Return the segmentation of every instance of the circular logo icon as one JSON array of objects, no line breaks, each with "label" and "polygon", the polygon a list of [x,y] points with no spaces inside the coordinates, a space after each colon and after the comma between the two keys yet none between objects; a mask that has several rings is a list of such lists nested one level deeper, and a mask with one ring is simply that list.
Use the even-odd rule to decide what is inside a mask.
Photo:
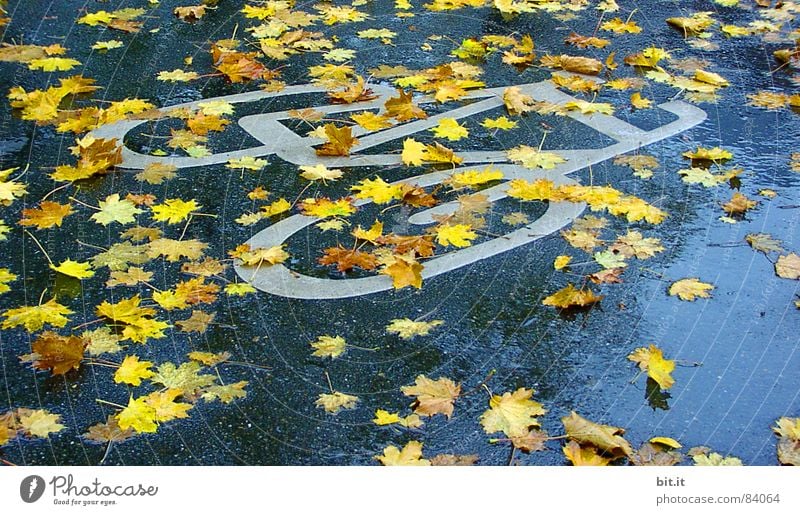
[{"label": "circular logo icon", "polygon": [[30,475],[23,479],[20,485],[20,495],[23,501],[27,503],[33,503],[39,500],[43,494],[45,489],[45,481],[41,476],[35,475]]}]

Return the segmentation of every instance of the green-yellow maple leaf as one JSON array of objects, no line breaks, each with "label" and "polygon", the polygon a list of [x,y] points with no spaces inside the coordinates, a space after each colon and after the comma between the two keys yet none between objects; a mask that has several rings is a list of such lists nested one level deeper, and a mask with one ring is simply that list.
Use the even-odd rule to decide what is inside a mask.
[{"label": "green-yellow maple leaf", "polygon": [[117,222],[123,225],[135,222],[135,215],[143,212],[131,201],[127,199],[121,199],[119,194],[115,193],[110,195],[104,200],[99,202],[100,211],[92,215],[91,219],[100,224],[107,225],[113,222]]}]

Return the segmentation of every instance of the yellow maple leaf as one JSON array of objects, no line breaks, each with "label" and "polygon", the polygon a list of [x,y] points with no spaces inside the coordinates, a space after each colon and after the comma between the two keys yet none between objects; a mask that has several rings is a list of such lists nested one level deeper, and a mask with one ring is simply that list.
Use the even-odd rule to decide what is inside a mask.
[{"label": "yellow maple leaf", "polygon": [[157,422],[164,422],[179,418],[189,418],[187,411],[193,407],[191,403],[175,402],[175,399],[183,393],[178,389],[168,389],[165,391],[156,391],[149,394],[145,397],[145,403],[155,410],[154,420]]},{"label": "yellow maple leaf", "polygon": [[171,71],[163,71],[159,72],[157,76],[157,80],[161,81],[178,82],[187,82],[199,78],[199,74],[193,71],[186,71],[179,69],[175,69]]},{"label": "yellow maple leaf", "polygon": [[310,181],[314,181],[321,180],[324,184],[328,180],[335,181],[343,176],[343,172],[339,169],[328,169],[324,164],[316,164],[318,165],[300,166],[299,168],[302,172],[301,177]]},{"label": "yellow maple leaf", "polygon": [[652,105],[652,100],[642,97],[640,92],[635,92],[630,96],[631,105],[637,109],[649,109]]},{"label": "yellow maple leaf", "polygon": [[327,413],[335,414],[342,409],[350,409],[354,408],[359,399],[355,396],[336,391],[329,394],[320,394],[315,404],[317,406],[323,408]]},{"label": "yellow maple leaf", "polygon": [[677,296],[682,300],[689,301],[693,301],[697,298],[709,298],[710,296],[709,291],[713,290],[714,286],[713,285],[701,282],[696,278],[687,278],[676,281],[669,287],[669,294],[673,296]]},{"label": "yellow maple leaf", "polygon": [[425,151],[425,144],[418,142],[412,138],[406,138],[403,142],[403,148],[401,158],[404,164],[408,166],[417,166],[421,165],[425,159],[426,152]]},{"label": "yellow maple leaf", "polygon": [[383,451],[383,455],[374,457],[385,466],[431,466],[431,461],[422,458],[422,443],[412,440],[405,445],[401,450],[394,446],[388,446]]},{"label": "yellow maple leaf", "polygon": [[378,244],[377,240],[382,236],[383,228],[383,223],[377,220],[376,220],[370,228],[369,230],[362,229],[360,225],[355,229],[351,233],[355,238],[369,242],[373,244]]},{"label": "yellow maple leaf", "polygon": [[2,322],[2,329],[7,329],[23,325],[28,332],[32,333],[42,328],[46,323],[58,327],[63,327],[67,324],[68,318],[64,315],[69,315],[74,312],[60,304],[53,298],[45,303],[37,306],[24,306],[6,310],[2,315],[7,319]]},{"label": "yellow maple leaf", "polygon": [[391,120],[385,116],[368,111],[367,111],[349,116],[353,121],[366,130],[371,131],[376,131],[393,126]]},{"label": "yellow maple leaf", "polygon": [[0,268],[0,294],[5,293],[12,289],[7,284],[17,279],[17,275],[12,274],[8,268]]},{"label": "yellow maple leaf", "polygon": [[525,145],[520,145],[513,148],[507,152],[508,158],[513,161],[521,164],[525,167],[531,169],[537,168],[550,169],[554,168],[558,165],[567,161],[565,158],[555,153],[547,152],[543,152],[533,147]]},{"label": "yellow maple leaf", "polygon": [[569,110],[579,110],[582,114],[586,114],[590,115],[596,113],[611,115],[614,113],[614,109],[613,104],[597,102],[590,102],[578,99],[578,100],[566,102],[563,106]]},{"label": "yellow maple leaf", "polygon": [[467,187],[472,187],[484,184],[492,181],[501,180],[504,176],[501,170],[495,169],[490,165],[481,171],[475,170],[468,170],[461,172],[455,173],[442,182],[449,185],[455,189]]},{"label": "yellow maple leaf", "polygon": [[601,25],[601,29],[617,33],[638,33],[642,30],[633,20],[623,21],[621,18],[617,17],[605,22]]},{"label": "yellow maple leaf", "polygon": [[141,298],[138,294],[130,298],[122,300],[116,303],[110,303],[105,299],[96,309],[98,316],[104,317],[116,322],[131,324],[144,317],[155,315],[155,310],[148,307],[140,307]]},{"label": "yellow maple leaf", "polygon": [[531,427],[539,427],[539,423],[536,417],[546,413],[541,404],[531,399],[535,391],[524,388],[520,388],[512,393],[508,392],[498,395],[492,395],[489,401],[490,408],[481,415],[480,422],[487,434],[498,432],[503,432],[510,438],[520,437],[526,435]]},{"label": "yellow maple leaf", "polygon": [[629,360],[637,364],[642,371],[647,372],[648,376],[659,384],[662,389],[669,389],[674,384],[674,380],[670,374],[675,368],[675,361],[666,359],[663,356],[662,350],[651,343],[648,348],[641,347],[634,350],[628,357]]},{"label": "yellow maple leaf", "polygon": [[468,137],[469,133],[467,128],[459,124],[458,121],[452,118],[442,118],[437,126],[430,129],[435,135],[438,138],[445,138],[451,141],[456,141]]},{"label": "yellow maple leaf", "polygon": [[553,306],[564,309],[577,306],[581,307],[590,305],[598,302],[605,296],[594,294],[591,290],[577,289],[570,283],[559,291],[547,297],[542,301],[543,305]]},{"label": "yellow maple leaf", "polygon": [[495,119],[485,118],[481,123],[482,126],[488,129],[492,129],[509,130],[516,128],[519,124],[515,121],[510,120],[504,116],[501,116]]},{"label": "yellow maple leaf", "polygon": [[31,60],[28,64],[29,69],[34,70],[41,70],[46,72],[63,71],[69,70],[81,64],[80,62],[74,59],[61,57],[46,57],[48,58],[43,58]]},{"label": "yellow maple leaf", "polygon": [[322,357],[336,358],[344,353],[346,349],[346,342],[344,338],[340,336],[335,336],[323,335],[309,345],[316,350],[311,355]]},{"label": "yellow maple leaf", "polygon": [[47,410],[39,409],[37,410],[25,410],[25,412],[20,411],[20,424],[25,431],[30,435],[36,437],[47,438],[49,434],[59,432],[66,427],[59,423],[60,415],[47,412]]},{"label": "yellow maple leaf", "polygon": [[375,413],[375,417],[372,422],[379,426],[400,423],[401,418],[399,417],[399,413],[391,413],[385,410],[381,409],[377,409]]},{"label": "yellow maple leaf", "polygon": [[391,320],[389,325],[385,328],[387,332],[396,334],[401,338],[408,341],[416,336],[424,336],[429,334],[430,330],[444,323],[442,320],[420,321],[413,321],[407,318]]},{"label": "yellow maple leaf", "polygon": [[423,267],[416,259],[415,252],[413,249],[404,254],[387,254],[379,256],[379,261],[384,266],[378,273],[390,276],[393,281],[393,288],[400,289],[407,286],[412,286],[416,288],[421,288],[422,284],[422,278],[421,274]]},{"label": "yellow maple leaf", "polygon": [[470,246],[473,239],[477,238],[477,234],[471,230],[470,225],[464,224],[458,224],[452,225],[448,224],[440,225],[435,228],[436,240],[439,244],[445,246],[450,245],[461,248]]},{"label": "yellow maple leaf", "polygon": [[163,204],[155,205],[151,207],[153,214],[153,219],[157,221],[163,221],[169,224],[174,224],[179,223],[186,219],[193,212],[201,208],[194,199],[187,201],[180,199],[166,199]]},{"label": "yellow maple leaf", "polygon": [[407,396],[416,396],[416,399],[412,406],[415,412],[421,415],[432,416],[439,413],[443,414],[449,419],[452,415],[455,401],[461,393],[461,386],[457,384],[450,379],[445,377],[441,377],[435,381],[430,379],[423,375],[416,376],[414,385],[401,387],[401,391]]},{"label": "yellow maple leaf", "polygon": [[123,339],[129,339],[136,343],[145,343],[149,338],[156,339],[163,338],[167,335],[162,331],[167,328],[172,327],[168,323],[161,321],[148,318],[141,318],[134,323],[125,326],[121,334]]},{"label": "yellow maple leaf", "polygon": [[274,216],[285,212],[291,209],[291,205],[285,198],[281,198],[266,206],[262,206],[261,209],[265,216]]},{"label": "yellow maple leaf", "polygon": [[156,410],[147,403],[147,397],[142,397],[135,399],[131,395],[128,405],[116,415],[117,420],[120,428],[124,430],[132,428],[139,433],[155,433],[157,430],[156,417]]},{"label": "yellow maple leaf", "polygon": [[242,170],[246,169],[252,171],[259,171],[270,163],[264,159],[259,159],[252,156],[245,156],[240,158],[231,159],[230,158],[226,164],[226,168],[238,170]]},{"label": "yellow maple leaf", "polygon": [[598,449],[592,446],[582,446],[574,441],[570,441],[561,449],[565,456],[571,462],[573,466],[606,466],[612,459],[598,454]]},{"label": "yellow maple leaf", "polygon": [[117,222],[123,225],[135,222],[135,216],[143,211],[138,209],[133,202],[127,199],[120,199],[120,194],[114,193],[98,203],[100,210],[89,217],[96,222],[105,226],[113,222]]},{"label": "yellow maple leaf", "polygon": [[365,179],[350,188],[352,190],[357,192],[355,196],[360,199],[371,199],[377,204],[384,204],[402,198],[403,195],[401,186],[398,184],[391,184],[387,183],[379,176],[374,179]]},{"label": "yellow maple leaf", "polygon": [[720,162],[732,159],[733,155],[730,151],[717,147],[709,148],[699,147],[693,151],[687,151],[682,154],[685,157],[694,160],[707,160],[716,162]]},{"label": "yellow maple leaf", "polygon": [[168,311],[179,309],[183,309],[187,307],[187,297],[172,290],[164,290],[157,292],[153,292],[152,299],[162,308]]},{"label": "yellow maple leaf", "polygon": [[344,198],[333,201],[327,198],[316,198],[312,199],[304,199],[301,203],[301,207],[305,215],[314,216],[320,218],[324,218],[342,216],[348,216],[356,212],[356,209],[349,198]]},{"label": "yellow maple leaf", "polygon": [[555,270],[561,270],[565,268],[569,265],[572,260],[571,256],[564,255],[560,255],[555,258],[553,266]]},{"label": "yellow maple leaf", "polygon": [[38,208],[25,209],[22,211],[23,217],[20,221],[20,225],[27,226],[35,226],[39,229],[46,229],[55,226],[60,227],[64,218],[72,213],[72,207],[68,204],[63,205],[55,202],[47,201],[43,201]]},{"label": "yellow maple leaf", "polygon": [[265,248],[249,249],[237,255],[242,261],[244,265],[251,266],[268,266],[282,263],[291,256],[283,249],[283,245]]},{"label": "yellow maple leaf", "polygon": [[117,383],[125,383],[134,386],[139,386],[142,379],[147,379],[153,377],[154,373],[150,368],[154,364],[149,361],[140,361],[137,355],[128,355],[123,361],[114,374],[114,381]]},{"label": "yellow maple leaf", "polygon": [[227,295],[234,296],[243,296],[257,291],[253,286],[247,283],[230,283],[225,286],[224,290]]},{"label": "yellow maple leaf", "polygon": [[561,419],[567,435],[582,446],[590,445],[607,454],[612,456],[619,457],[625,455],[631,456],[633,451],[630,445],[622,436],[624,430],[618,427],[594,423],[582,417],[573,411],[569,416],[566,416]]},{"label": "yellow maple leaf", "polygon": [[52,270],[74,278],[83,279],[89,278],[94,276],[95,272],[91,269],[91,265],[88,263],[77,262],[70,259],[65,259],[60,265],[56,266],[51,263],[49,266]]},{"label": "yellow maple leaf", "polygon": [[246,381],[240,381],[235,383],[223,385],[213,385],[205,388],[201,396],[206,402],[209,402],[218,399],[225,404],[229,404],[235,400],[246,397],[247,393],[244,389],[249,383]]}]

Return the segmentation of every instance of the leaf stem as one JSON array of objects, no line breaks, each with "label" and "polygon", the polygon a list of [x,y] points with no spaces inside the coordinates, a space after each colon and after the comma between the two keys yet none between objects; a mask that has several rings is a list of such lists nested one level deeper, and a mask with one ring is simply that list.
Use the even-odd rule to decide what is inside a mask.
[{"label": "leaf stem", "polygon": [[108,401],[102,399],[96,398],[95,401],[99,403],[105,404],[110,406],[122,409],[125,409],[126,407],[119,404]]},{"label": "leaf stem", "polygon": [[53,262],[47,252],[36,237],[26,229],[24,229],[24,231],[34,242],[44,255],[51,266],[54,266]]}]

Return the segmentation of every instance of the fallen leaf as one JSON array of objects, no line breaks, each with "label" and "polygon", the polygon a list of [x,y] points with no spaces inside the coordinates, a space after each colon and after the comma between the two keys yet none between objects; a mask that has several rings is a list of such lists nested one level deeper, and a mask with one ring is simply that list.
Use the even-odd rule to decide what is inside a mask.
[{"label": "fallen leaf", "polygon": [[791,254],[779,256],[775,264],[775,271],[778,276],[782,278],[793,279],[800,279],[800,256],[794,253],[789,253]]},{"label": "fallen leaf", "polygon": [[688,278],[676,281],[669,287],[669,294],[673,296],[677,296],[682,300],[689,301],[693,301],[697,298],[709,298],[710,296],[709,291],[713,290],[714,286],[713,285],[701,282],[696,278]]},{"label": "fallen leaf", "polygon": [[570,283],[566,287],[547,297],[542,301],[543,305],[552,306],[564,309],[577,306],[582,307],[591,305],[600,301],[604,296],[594,294],[591,290],[577,289]]},{"label": "fallen leaf", "polygon": [[72,336],[62,336],[50,331],[45,331],[33,342],[31,347],[32,351],[37,357],[33,364],[34,368],[41,370],[51,370],[53,375],[63,375],[72,370],[78,370],[82,361],[87,343],[83,338]]},{"label": "fallen leaf", "polygon": [[663,389],[669,389],[674,384],[674,380],[670,375],[675,368],[675,361],[664,358],[662,350],[650,343],[649,348],[636,348],[627,358],[638,365],[641,371],[647,372],[648,377],[652,379]]},{"label": "fallen leaf", "polygon": [[422,443],[412,440],[405,445],[401,450],[394,446],[388,446],[383,451],[383,455],[374,457],[385,466],[427,466],[432,465],[430,461],[422,458]]},{"label": "fallen leaf", "polygon": [[413,321],[407,318],[391,320],[390,324],[386,328],[387,332],[396,334],[401,338],[408,341],[416,336],[425,336],[429,334],[430,330],[444,323],[442,320],[420,321]]},{"label": "fallen leaf", "polygon": [[28,435],[43,438],[48,438],[50,434],[59,432],[66,427],[58,422],[62,415],[50,413],[42,409],[37,410],[27,410],[23,413],[21,409],[19,415],[20,425]]},{"label": "fallen leaf", "polygon": [[318,337],[318,339],[309,345],[316,350],[311,354],[314,356],[336,358],[344,353],[346,349],[346,342],[344,338],[340,336],[335,336],[323,335]]},{"label": "fallen leaf", "polygon": [[617,457],[625,455],[630,456],[633,452],[629,443],[621,436],[625,431],[618,427],[599,424],[595,423],[583,418],[573,411],[570,415],[561,419],[564,425],[566,434],[573,440],[582,445],[592,445],[602,452],[609,455]]},{"label": "fallen leaf", "polygon": [[344,409],[353,409],[358,401],[358,397],[340,392],[334,391],[333,393],[327,394],[320,394],[315,404],[319,407],[323,408],[327,413],[335,414]]},{"label": "fallen leaf", "polygon": [[455,401],[461,393],[461,387],[448,378],[442,377],[434,381],[423,375],[416,376],[415,385],[400,387],[403,394],[407,396],[416,396],[416,399],[412,406],[415,412],[421,415],[428,416],[432,416],[436,414],[444,414],[449,419],[452,415]]},{"label": "fallen leaf", "polygon": [[489,401],[490,408],[481,415],[480,422],[487,434],[502,432],[510,438],[526,436],[531,428],[539,427],[539,422],[536,417],[546,413],[542,405],[531,399],[535,391],[524,388],[520,388],[512,393],[506,392],[501,395],[492,395]]}]

